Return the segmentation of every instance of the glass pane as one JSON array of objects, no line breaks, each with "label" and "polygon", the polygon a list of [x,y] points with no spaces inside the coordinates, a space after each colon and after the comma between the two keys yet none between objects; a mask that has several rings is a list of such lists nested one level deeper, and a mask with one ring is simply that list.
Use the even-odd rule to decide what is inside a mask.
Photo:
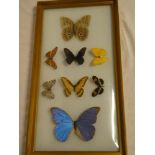
[{"label": "glass pane", "polygon": [[[42,41],[40,74],[40,78],[38,100],[38,108],[36,126],[35,149],[37,151],[119,151],[116,111],[115,89],[113,52],[112,31],[112,15],[111,6],[105,5],[107,6],[102,6],[74,8],[52,9],[48,9],[44,11],[43,22]],[[74,121],[77,120],[81,113],[87,109],[96,106],[102,108],[98,114],[96,123],[94,125],[96,130],[94,138],[88,142],[83,141],[75,134],[73,129],[66,142],[60,142],[55,138],[54,131],[55,125],[51,118],[50,107],[58,107],[66,111]],[[60,23],[60,17],[64,16],[70,18],[75,22],[85,15],[91,15],[91,19],[89,27],[88,26],[89,32],[88,38],[84,41],[80,41],[74,37],[69,41],[64,41],[61,36],[62,30]],[[89,78],[84,88],[84,93],[82,97],[78,97],[73,91],[71,96],[66,97],[64,93],[64,88],[60,78],[62,76],[66,77],[74,84],[76,84],[78,80],[84,76],[88,76]],[[84,57],[85,61],[83,65],[78,65],[74,62],[70,65],[66,64],[63,49],[68,48],[76,55],[82,47],[87,47],[87,49]],[[108,51],[107,55],[108,61],[104,64],[93,66],[92,67],[91,62],[94,57],[90,52],[93,47],[106,49]],[[52,90],[55,95],[55,98],[50,100],[42,96],[41,92],[44,90],[42,86],[43,82],[56,79],[56,84],[53,86]],[[92,92],[96,87],[91,78],[93,75],[104,79],[104,93],[95,97],[91,96]],[[58,67],[56,70],[45,64],[46,59],[45,54],[56,46],[58,47],[58,51],[54,59]]]}]

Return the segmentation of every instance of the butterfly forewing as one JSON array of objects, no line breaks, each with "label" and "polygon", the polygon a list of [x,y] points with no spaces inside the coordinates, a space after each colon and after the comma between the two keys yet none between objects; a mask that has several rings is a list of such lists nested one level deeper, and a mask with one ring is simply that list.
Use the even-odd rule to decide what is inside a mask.
[{"label": "butterfly forewing", "polygon": [[51,58],[51,59],[56,55],[58,48],[59,47],[55,47],[53,50],[46,53],[46,57]]},{"label": "butterfly forewing", "polygon": [[56,82],[56,80],[52,80],[48,81],[44,83],[43,84],[44,88],[47,89],[51,89],[52,87]]},{"label": "butterfly forewing", "polygon": [[99,81],[98,77],[94,76],[92,76],[92,78],[95,84],[98,85],[99,85]]}]

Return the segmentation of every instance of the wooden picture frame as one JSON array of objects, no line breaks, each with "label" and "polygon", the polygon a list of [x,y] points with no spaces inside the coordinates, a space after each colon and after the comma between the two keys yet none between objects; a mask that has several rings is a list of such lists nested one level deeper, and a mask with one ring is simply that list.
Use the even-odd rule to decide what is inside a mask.
[{"label": "wooden picture frame", "polygon": [[[61,0],[56,0],[54,1],[42,1],[38,2],[37,7],[36,21],[35,32],[34,53],[33,58],[32,79],[31,82],[31,91],[29,107],[28,125],[27,134],[26,151],[26,155],[60,155],[58,154],[65,155],[69,154],[80,155],[86,155],[90,154],[95,155],[126,155],[127,153],[126,137],[125,122],[124,110],[123,87],[122,77],[121,58],[120,39],[119,28],[119,24],[118,5],[118,1],[116,0],[65,0],[67,1]],[[42,37],[42,29],[43,13],[45,9],[71,8],[78,7],[97,6],[101,6],[104,5],[110,5],[112,8],[112,13],[113,31],[114,61],[114,68],[115,82],[117,110],[118,133],[119,137],[119,144],[120,146],[119,151],[113,151],[115,152],[109,151],[36,151],[35,152],[34,147],[35,127],[36,121],[37,101],[38,87],[40,68],[40,56]]]}]

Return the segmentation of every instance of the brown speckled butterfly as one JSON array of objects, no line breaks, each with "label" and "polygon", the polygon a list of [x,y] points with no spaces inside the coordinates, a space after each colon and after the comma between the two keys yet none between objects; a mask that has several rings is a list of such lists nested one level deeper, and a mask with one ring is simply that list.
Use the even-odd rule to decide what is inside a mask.
[{"label": "brown speckled butterfly", "polygon": [[46,63],[47,64],[55,69],[57,69],[57,67],[56,63],[53,59],[53,58],[56,54],[58,49],[58,47],[55,47],[54,49],[46,53],[47,60],[45,61]]},{"label": "brown speckled butterfly", "polygon": [[84,87],[88,79],[88,78],[89,77],[85,76],[82,78],[74,85],[70,82],[70,80],[65,77],[61,77],[61,79],[65,88],[64,90],[65,94],[67,97],[71,95],[72,91],[75,91],[78,97],[81,97],[83,95],[84,91],[83,87]]},{"label": "brown speckled butterfly", "polygon": [[66,17],[62,17],[60,18],[61,22],[62,30],[62,36],[65,41],[66,41],[70,40],[75,34],[75,37],[79,39],[80,41],[84,41],[88,36],[88,27],[90,23],[90,15],[85,15],[74,24],[72,20]]},{"label": "brown speckled butterfly", "polygon": [[43,86],[45,90],[43,92],[42,90],[42,95],[45,96],[50,99],[54,99],[55,96],[53,92],[52,93],[52,88],[53,86],[56,82],[56,80],[51,80],[49,81],[48,81],[44,83],[43,82]]},{"label": "brown speckled butterfly", "polygon": [[92,79],[97,86],[98,87],[93,90],[92,95],[94,97],[103,93],[104,91],[103,87],[104,81],[104,80],[95,76],[92,76]]}]

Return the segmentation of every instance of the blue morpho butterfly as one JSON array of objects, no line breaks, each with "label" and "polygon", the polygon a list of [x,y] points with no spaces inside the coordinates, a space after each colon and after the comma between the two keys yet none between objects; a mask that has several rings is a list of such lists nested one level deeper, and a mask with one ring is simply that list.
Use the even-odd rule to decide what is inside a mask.
[{"label": "blue morpho butterfly", "polygon": [[52,118],[56,125],[54,132],[55,136],[58,141],[65,142],[67,139],[73,128],[74,128],[76,135],[80,137],[82,140],[87,141],[91,140],[93,137],[95,133],[95,127],[92,125],[96,122],[97,118],[97,115],[100,110],[100,108],[98,107],[92,107],[83,112],[77,120],[78,121],[73,121],[69,115],[63,110],[59,108],[55,107],[53,107],[52,109],[51,107]]}]

